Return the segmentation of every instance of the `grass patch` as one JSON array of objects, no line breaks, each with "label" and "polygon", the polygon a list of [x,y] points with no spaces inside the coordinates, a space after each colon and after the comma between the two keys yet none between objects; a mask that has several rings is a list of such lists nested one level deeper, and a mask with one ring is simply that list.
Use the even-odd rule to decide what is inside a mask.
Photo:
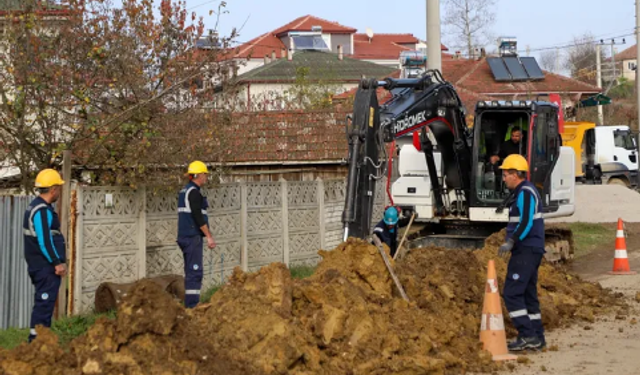
[{"label": "grass patch", "polygon": [[58,335],[60,342],[63,347],[67,346],[71,340],[85,333],[95,322],[98,318],[103,317],[110,319],[116,319],[116,311],[114,310],[109,312],[100,314],[90,314],[74,316],[58,320],[52,323],[52,331]]},{"label": "grass patch", "polygon": [[203,293],[201,293],[200,301],[201,303],[205,303],[209,302],[211,298],[221,287],[221,285],[217,285],[208,289]]},{"label": "grass patch", "polygon": [[29,329],[22,329],[10,328],[6,330],[0,330],[0,348],[9,349],[13,349],[21,343],[26,342],[29,334]]},{"label": "grass patch", "polygon": [[612,232],[611,228],[607,227],[606,225],[593,223],[569,223],[569,226],[573,233],[575,244],[575,248],[574,257],[577,258],[584,256],[610,242],[613,244],[615,232]]},{"label": "grass patch", "polygon": [[[103,317],[110,319],[115,319],[116,315],[115,311],[101,314],[87,314],[63,318],[53,322],[51,329],[59,338],[61,346],[65,347],[75,338],[85,333],[89,327],[93,325],[98,318]],[[29,333],[29,329],[21,329],[12,328],[5,330],[0,330],[0,348],[12,349],[22,343],[27,341]]]},{"label": "grass patch", "polygon": [[310,276],[315,272],[316,268],[317,267],[307,266],[296,266],[290,268],[291,277],[297,279],[302,279],[306,278]]}]

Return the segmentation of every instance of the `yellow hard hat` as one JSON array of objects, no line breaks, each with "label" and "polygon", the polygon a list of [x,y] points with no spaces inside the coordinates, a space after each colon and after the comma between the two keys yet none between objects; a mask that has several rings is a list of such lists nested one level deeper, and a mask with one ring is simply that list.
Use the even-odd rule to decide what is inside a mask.
[{"label": "yellow hard hat", "polygon": [[523,172],[529,172],[529,166],[527,160],[522,156],[518,154],[513,154],[506,157],[504,161],[500,167],[500,169],[507,170],[511,170],[511,169]]},{"label": "yellow hard hat", "polygon": [[60,174],[56,170],[52,169],[45,169],[37,174],[35,182],[35,187],[40,188],[47,188],[58,185],[62,185],[66,182],[62,180]]},{"label": "yellow hard hat", "polygon": [[199,161],[194,161],[188,165],[188,174],[209,174],[208,169],[206,165],[203,162]]}]

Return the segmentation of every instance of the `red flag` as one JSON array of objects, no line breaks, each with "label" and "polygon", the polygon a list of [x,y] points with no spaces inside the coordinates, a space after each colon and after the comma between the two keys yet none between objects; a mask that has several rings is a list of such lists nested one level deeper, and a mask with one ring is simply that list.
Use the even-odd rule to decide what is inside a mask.
[{"label": "red flag", "polygon": [[557,105],[558,105],[559,109],[558,116],[558,123],[559,131],[560,133],[564,133],[564,115],[563,111],[562,102],[559,94],[549,94],[550,102],[551,102]]}]

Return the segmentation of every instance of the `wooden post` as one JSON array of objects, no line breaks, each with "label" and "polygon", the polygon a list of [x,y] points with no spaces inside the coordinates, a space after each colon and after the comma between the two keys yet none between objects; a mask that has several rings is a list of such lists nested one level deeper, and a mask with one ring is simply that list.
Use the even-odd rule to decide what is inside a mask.
[{"label": "wooden post", "polygon": [[247,235],[248,217],[247,200],[248,190],[245,182],[241,183],[241,244],[241,266],[243,271],[248,273],[248,240]]},{"label": "wooden post", "polygon": [[80,312],[82,303],[82,282],[83,278],[82,269],[84,244],[83,239],[84,214],[83,207],[83,190],[79,185],[76,190],[77,192],[77,202],[76,209],[77,217],[75,231],[75,254],[74,261],[75,259],[74,270],[74,291],[73,312],[74,314]]},{"label": "wooden post", "polygon": [[69,255],[67,259],[68,271],[68,291],[66,311],[70,314],[73,314],[74,310],[75,292],[75,285],[78,281],[75,274],[76,258],[76,248],[77,244],[76,242],[77,216],[78,218],[77,212],[78,202],[76,189],[71,192],[69,228],[67,240],[68,252]]},{"label": "wooden post", "polygon": [[[70,256],[69,245],[69,224],[71,197],[72,162],[71,158],[73,153],[69,150],[65,150],[63,153],[63,158],[62,177],[65,183],[62,187],[61,195],[57,205],[57,208],[60,221],[60,229],[62,234],[67,242],[67,246],[65,250],[65,258],[68,260]],[[67,316],[68,312],[66,308],[67,306],[67,278],[63,278],[59,290],[57,302],[57,318]],[[67,266],[69,266],[69,262],[67,262]]]},{"label": "wooden post", "polygon": [[317,196],[319,215],[319,223],[320,249],[326,249],[326,233],[325,210],[325,201],[324,203],[325,193],[324,182],[321,178],[317,178]]},{"label": "wooden post", "polygon": [[283,236],[283,261],[286,266],[289,267],[290,263],[289,233],[288,220],[288,182],[283,179],[280,180],[281,186],[282,208]]}]

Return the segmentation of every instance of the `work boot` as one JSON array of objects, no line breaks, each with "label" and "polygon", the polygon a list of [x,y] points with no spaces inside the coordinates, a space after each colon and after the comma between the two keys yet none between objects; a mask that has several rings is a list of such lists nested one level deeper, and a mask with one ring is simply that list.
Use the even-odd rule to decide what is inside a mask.
[{"label": "work boot", "polygon": [[544,349],[547,345],[546,344],[546,340],[544,335],[540,336],[538,336],[538,338],[541,343],[540,349]]},{"label": "work boot", "polygon": [[538,337],[519,337],[513,342],[508,344],[508,351],[523,351],[528,349],[535,350],[540,350],[543,344]]}]

